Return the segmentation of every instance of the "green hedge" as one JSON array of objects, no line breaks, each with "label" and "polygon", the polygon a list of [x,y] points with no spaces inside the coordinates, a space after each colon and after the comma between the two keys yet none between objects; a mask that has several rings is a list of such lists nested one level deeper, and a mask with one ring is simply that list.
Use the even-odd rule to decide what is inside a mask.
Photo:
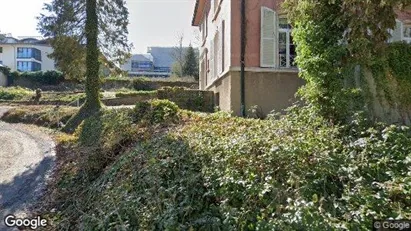
[{"label": "green hedge", "polygon": [[157,91],[120,91],[115,93],[115,97],[129,97],[133,96],[148,95],[156,95],[157,93]]},{"label": "green hedge", "polygon": [[41,72],[43,71],[38,71],[36,72],[21,72],[23,73],[16,72],[10,73],[14,80],[15,79],[23,79],[31,82],[36,84],[51,85],[57,85],[64,81],[64,76],[62,72],[56,71],[49,71]]}]

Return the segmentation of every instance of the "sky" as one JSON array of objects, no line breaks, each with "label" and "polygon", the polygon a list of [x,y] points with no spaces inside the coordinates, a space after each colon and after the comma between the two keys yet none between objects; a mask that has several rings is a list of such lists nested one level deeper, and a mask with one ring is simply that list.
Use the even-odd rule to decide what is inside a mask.
[{"label": "sky", "polygon": [[[195,46],[199,46],[196,39],[198,32],[196,28],[191,26],[192,17],[195,4],[195,0],[127,0],[127,5],[130,13],[129,18],[130,22],[129,29],[129,39],[134,45],[133,53],[146,53],[148,46],[176,46],[178,43],[178,37],[183,35],[184,39],[183,42],[186,46],[191,43]],[[37,30],[37,21],[36,17],[40,15],[44,3],[52,2],[49,0],[0,0],[1,11],[0,16],[0,29],[1,33],[11,33],[14,37],[21,36],[41,36]]]}]

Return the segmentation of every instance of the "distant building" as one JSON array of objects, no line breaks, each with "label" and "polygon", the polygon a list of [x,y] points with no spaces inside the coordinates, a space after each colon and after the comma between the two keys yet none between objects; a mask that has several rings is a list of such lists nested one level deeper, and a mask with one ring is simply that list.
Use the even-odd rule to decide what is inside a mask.
[{"label": "distant building", "polygon": [[40,71],[55,70],[55,65],[54,61],[47,56],[54,51],[51,46],[46,40],[38,37],[23,37],[15,38],[10,35],[5,35],[7,36],[0,37],[0,64],[9,67],[13,71],[27,72],[28,71]]},{"label": "distant building", "polygon": [[[173,53],[177,49],[174,47],[149,47],[147,54],[136,54],[131,57],[122,67],[123,70],[128,72],[130,76],[136,76],[159,77],[167,77],[171,76],[171,68],[175,61],[173,57]],[[188,47],[184,47],[183,49],[184,55],[187,48]]]}]

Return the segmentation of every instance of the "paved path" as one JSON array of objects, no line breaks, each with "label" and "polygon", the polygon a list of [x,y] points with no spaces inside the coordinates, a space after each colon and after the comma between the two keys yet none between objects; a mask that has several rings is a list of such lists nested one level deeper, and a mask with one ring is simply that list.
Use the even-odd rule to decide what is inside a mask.
[{"label": "paved path", "polygon": [[[9,214],[13,214],[21,217],[25,217],[25,213],[29,207],[35,206],[36,202],[44,188],[46,179],[49,174],[54,163],[54,144],[50,137],[43,133],[37,128],[19,124],[8,124],[0,121],[0,231],[13,230],[4,226],[4,217]],[[0,107],[0,117],[8,108]]]}]

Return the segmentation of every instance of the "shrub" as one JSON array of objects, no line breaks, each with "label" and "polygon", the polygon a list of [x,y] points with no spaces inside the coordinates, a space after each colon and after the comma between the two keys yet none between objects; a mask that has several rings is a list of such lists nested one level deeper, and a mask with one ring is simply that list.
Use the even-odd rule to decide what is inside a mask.
[{"label": "shrub", "polygon": [[[59,191],[69,190],[65,198],[59,198],[64,202],[57,216],[59,229],[114,230],[130,229],[135,230],[370,230],[372,219],[410,219],[411,178],[409,174],[411,159],[411,130],[406,127],[369,124],[358,116],[351,125],[341,126],[334,125],[319,115],[309,106],[289,109],[286,115],[273,115],[264,120],[238,118],[222,112],[209,115],[193,114],[177,126],[152,126],[152,122],[165,121],[179,115],[177,106],[167,101],[156,100],[137,104],[134,109],[116,112],[105,111],[85,122],[78,131],[82,144],[89,144],[80,151],[82,164],[74,164],[79,171],[89,171],[95,174],[84,182],[74,177],[60,177]],[[128,143],[124,137],[131,137]]]},{"label": "shrub", "polygon": [[92,116],[84,120],[78,128],[76,129],[75,134],[79,139],[79,144],[85,147],[90,147],[92,151],[88,155],[84,160],[83,167],[86,173],[87,177],[92,178],[98,175],[102,169],[116,157],[123,146],[126,145],[132,141],[136,131],[132,125],[132,120],[130,114],[132,109],[125,108],[114,110],[116,109],[103,110]]},{"label": "shrub", "polygon": [[45,72],[39,71],[35,72],[25,72],[15,75],[15,77],[25,79],[34,83],[40,84],[51,85],[56,85],[64,81],[64,76],[62,72],[56,71],[47,71]]},{"label": "shrub", "polygon": [[174,122],[178,120],[178,113],[179,109],[177,105],[171,101],[165,100],[153,100],[149,102],[138,102],[133,110],[133,115],[134,121],[142,121],[147,122],[152,124],[168,122]]},{"label": "shrub", "polygon": [[115,93],[115,97],[128,97],[144,95],[151,95],[155,96],[157,92],[158,91],[120,91]]},{"label": "shrub", "polygon": [[139,77],[132,80],[132,85],[133,89],[137,90],[138,91],[149,91],[156,90],[155,86],[153,86],[153,84],[149,79],[141,77]]},{"label": "shrub", "polygon": [[5,66],[0,66],[0,73],[2,73],[6,76],[9,76],[10,74],[10,68],[9,68]]},{"label": "shrub", "polygon": [[18,100],[27,99],[34,94],[34,92],[28,89],[23,88],[19,87],[0,87],[0,100]]}]

